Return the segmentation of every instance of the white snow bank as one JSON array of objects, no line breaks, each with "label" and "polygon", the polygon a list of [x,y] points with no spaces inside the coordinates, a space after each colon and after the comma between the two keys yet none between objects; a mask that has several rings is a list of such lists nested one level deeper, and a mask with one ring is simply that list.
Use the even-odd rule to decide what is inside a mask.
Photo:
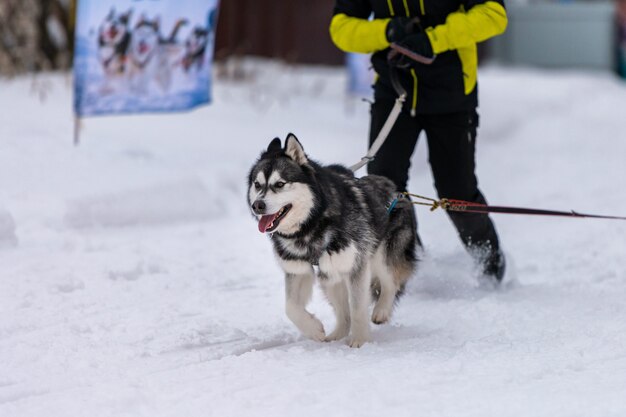
[{"label": "white snow bank", "polygon": [[65,217],[65,223],[69,226],[75,228],[104,227],[124,227],[128,226],[170,224],[210,220],[222,215],[223,211],[220,203],[204,185],[201,181],[194,179],[183,180],[124,191],[116,193],[86,198],[69,202]]},{"label": "white snow bank", "polygon": [[0,206],[0,249],[8,247],[15,247],[17,244],[17,238],[15,232],[15,222],[11,214]]}]

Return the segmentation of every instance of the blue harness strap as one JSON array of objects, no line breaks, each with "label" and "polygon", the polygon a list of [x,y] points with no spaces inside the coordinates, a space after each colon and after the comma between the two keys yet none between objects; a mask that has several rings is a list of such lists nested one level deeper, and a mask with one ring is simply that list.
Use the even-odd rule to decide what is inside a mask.
[{"label": "blue harness strap", "polygon": [[387,214],[390,215],[392,211],[393,211],[399,200],[399,199],[404,197],[405,196],[401,193],[400,193],[389,203],[387,211]]}]

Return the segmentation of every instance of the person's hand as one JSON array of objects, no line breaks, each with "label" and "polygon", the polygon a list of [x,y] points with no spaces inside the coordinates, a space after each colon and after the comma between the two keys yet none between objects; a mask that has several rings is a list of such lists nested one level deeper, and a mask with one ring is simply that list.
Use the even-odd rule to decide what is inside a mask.
[{"label": "person's hand", "polygon": [[434,54],[430,41],[426,33],[422,32],[407,36],[404,40],[398,42],[398,45],[406,48],[416,53],[425,57],[432,57]]},{"label": "person's hand", "polygon": [[423,31],[419,22],[419,18],[415,17],[412,18],[408,17],[397,17],[390,20],[386,28],[386,34],[387,40],[391,43],[396,43],[404,40],[407,36],[418,33]]},{"label": "person's hand", "polygon": [[[396,44],[426,58],[430,58],[434,56],[432,46],[428,37],[425,32],[420,32],[408,36]],[[392,51],[397,53],[390,55],[389,61],[390,65],[400,68],[407,68],[417,63],[405,55],[395,51]]]}]

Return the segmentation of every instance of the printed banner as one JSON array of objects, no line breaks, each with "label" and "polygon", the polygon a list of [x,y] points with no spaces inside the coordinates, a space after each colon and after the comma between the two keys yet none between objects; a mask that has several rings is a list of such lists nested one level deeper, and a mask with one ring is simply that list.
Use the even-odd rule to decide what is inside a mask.
[{"label": "printed banner", "polygon": [[351,95],[363,98],[371,98],[373,94],[372,84],[374,83],[375,75],[370,62],[371,55],[365,54],[350,53],[346,55],[346,62],[348,70],[349,83],[348,84],[348,91]]},{"label": "printed banner", "polygon": [[74,67],[75,87],[74,109],[78,116],[130,113],[181,111],[211,102],[211,72],[217,16],[218,0],[78,0]]}]

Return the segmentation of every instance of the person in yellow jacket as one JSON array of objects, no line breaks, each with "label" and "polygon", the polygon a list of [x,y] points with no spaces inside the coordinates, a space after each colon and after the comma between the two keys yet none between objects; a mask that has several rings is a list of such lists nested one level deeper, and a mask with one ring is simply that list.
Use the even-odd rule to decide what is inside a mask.
[{"label": "person in yellow jacket", "polygon": [[[408,96],[403,110],[375,159],[368,164],[368,173],[386,176],[394,181],[399,190],[406,190],[411,157],[421,130],[425,131],[428,143],[429,159],[439,197],[486,203],[475,174],[475,154],[476,132],[478,126],[477,99],[477,43],[503,33],[507,25],[507,14],[502,0],[336,0],[334,12],[330,25],[331,38],[337,47],[346,52],[372,53],[372,63],[378,77],[374,85],[374,102],[371,109],[370,134],[370,146],[379,133],[393,106],[397,93],[392,84],[392,70]],[[494,225],[488,215],[448,212],[464,244],[480,265],[482,276],[496,283],[502,281],[505,271],[505,260]],[[390,59],[389,47],[392,42],[424,57],[435,58],[432,64],[420,64],[401,55]]]}]

